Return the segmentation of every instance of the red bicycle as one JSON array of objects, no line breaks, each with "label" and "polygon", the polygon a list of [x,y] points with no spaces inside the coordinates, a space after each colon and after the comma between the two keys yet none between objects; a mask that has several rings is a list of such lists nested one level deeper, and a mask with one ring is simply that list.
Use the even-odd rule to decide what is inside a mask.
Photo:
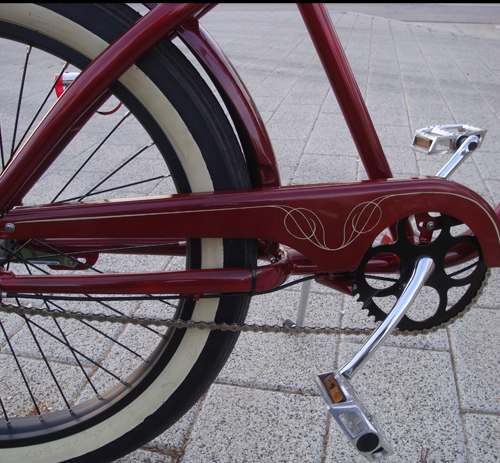
[{"label": "red bicycle", "polygon": [[[2,173],[0,177],[1,339],[5,353],[3,370],[13,372],[0,383],[0,456],[4,462],[110,461],[143,445],[178,420],[204,393],[223,366],[241,330],[300,332],[308,329],[292,326],[251,326],[243,324],[251,297],[282,288],[289,275],[300,275],[347,294],[356,295],[380,324],[354,358],[338,371],[318,375],[318,383],[328,408],[359,452],[372,462],[392,454],[391,446],[352,388],[351,378],[391,332],[427,333],[454,321],[473,303],[487,276],[487,268],[500,265],[500,221],[497,213],[477,193],[445,179],[483,141],[485,130],[467,125],[424,128],[415,138],[415,149],[454,153],[452,158],[436,177],[394,179],[352,73],[324,7],[308,3],[298,6],[336,95],[370,181],[281,187],[274,153],[260,115],[234,69],[198,21],[212,4],[157,5],[142,19],[125,5],[16,5],[0,7],[0,36],[13,41],[5,51],[26,53],[19,94],[3,103],[1,122]],[[230,121],[198,72],[170,41],[178,36],[204,67],[228,110]],[[433,307],[418,317],[408,315],[411,304],[425,285],[438,294]],[[38,65],[33,91],[24,91],[33,73],[27,68]],[[20,108],[33,103],[33,117],[24,120]],[[333,332],[333,328],[318,328],[316,332]]]}]

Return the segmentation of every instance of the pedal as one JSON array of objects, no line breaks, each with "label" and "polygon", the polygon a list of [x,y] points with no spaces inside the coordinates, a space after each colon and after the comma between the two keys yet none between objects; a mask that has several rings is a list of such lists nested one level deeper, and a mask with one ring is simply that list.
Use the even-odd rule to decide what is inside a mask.
[{"label": "pedal", "polygon": [[352,387],[348,379],[336,371],[329,373],[321,374],[317,376],[316,380],[326,404],[327,409],[340,426],[349,439],[351,444],[357,450],[370,462],[374,462],[379,461],[393,454],[393,450],[383,435],[373,416],[369,412],[359,398]]},{"label": "pedal", "polygon": [[480,147],[487,132],[487,129],[465,124],[459,124],[455,125],[441,125],[431,126],[416,130],[412,146],[414,150],[432,155],[437,154],[451,154],[458,150],[460,146],[468,137],[473,135],[477,136],[479,140],[476,149]]}]

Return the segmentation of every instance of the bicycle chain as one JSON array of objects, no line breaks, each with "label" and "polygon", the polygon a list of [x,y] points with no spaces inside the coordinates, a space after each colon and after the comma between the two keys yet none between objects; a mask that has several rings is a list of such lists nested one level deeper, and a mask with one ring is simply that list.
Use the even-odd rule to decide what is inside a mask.
[{"label": "bicycle chain", "polygon": [[[216,330],[238,332],[253,332],[299,334],[369,335],[375,330],[368,328],[312,327],[247,324],[230,324],[210,322],[198,322],[191,320],[159,319],[99,314],[87,314],[79,312],[62,312],[54,310],[10,305],[0,302],[0,312],[7,313],[14,313],[21,316],[32,316],[36,315],[46,317],[115,323],[151,326],[185,329]],[[491,273],[488,269],[481,288],[468,306],[461,312],[447,322],[429,329],[422,330],[404,331],[394,330],[392,334],[396,335],[413,336],[435,332],[439,329],[447,327],[466,314],[476,302],[483,292]]]}]

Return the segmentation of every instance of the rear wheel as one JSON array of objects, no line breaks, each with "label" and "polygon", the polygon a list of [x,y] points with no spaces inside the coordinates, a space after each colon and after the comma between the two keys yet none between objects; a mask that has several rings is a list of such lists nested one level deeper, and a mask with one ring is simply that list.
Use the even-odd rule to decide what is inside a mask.
[{"label": "rear wheel", "polygon": [[[154,328],[25,316],[0,313],[0,460],[12,462],[111,461],[142,445],[177,421],[196,401],[216,377],[237,339],[236,333]],[[247,169],[237,141],[217,101],[189,62],[168,40],[139,61],[111,88],[113,95],[102,111],[113,110],[120,102],[124,105],[110,116],[96,114],[23,200],[25,205],[188,192],[251,188]],[[0,110],[2,166],[6,164],[56,98],[52,87],[54,74],[80,70],[139,18],[125,5],[64,4],[35,6],[19,4],[0,7],[0,29],[4,101]],[[250,265],[256,259],[253,241],[212,239],[188,240],[186,256],[169,256],[164,247],[155,245],[150,254],[144,249],[128,248],[107,250],[83,246],[76,252],[54,247],[35,236],[27,242],[1,241],[2,267],[18,274],[41,274],[56,272],[127,272],[195,268],[238,267]],[[35,306],[63,312],[72,311],[211,321],[243,322],[250,297],[193,301],[128,301],[121,303],[89,300],[93,295],[83,295],[84,301],[62,301],[46,296],[33,299],[18,298],[2,301],[9,305]],[[76,271],[68,260],[78,260]]]}]

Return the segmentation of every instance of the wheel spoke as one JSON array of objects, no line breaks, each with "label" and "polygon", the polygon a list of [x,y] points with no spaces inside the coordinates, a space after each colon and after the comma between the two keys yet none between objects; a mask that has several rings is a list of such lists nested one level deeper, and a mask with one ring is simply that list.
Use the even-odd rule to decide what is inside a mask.
[{"label": "wheel spoke", "polygon": [[34,321],[32,319],[26,318],[27,322],[35,326],[54,339],[64,346],[71,350],[71,349],[86,360],[99,369],[105,372],[114,378],[121,383],[128,386],[125,380],[124,380],[85,354],[78,349],[72,347],[62,339],[57,336]]},{"label": "wheel spoke", "polygon": [[76,200],[81,201],[87,197],[93,192],[100,186],[107,181],[117,173],[120,171],[128,164],[136,158],[145,151],[154,145],[154,143],[150,142],[130,156],[111,172],[103,179]]},{"label": "wheel spoke", "polygon": [[95,191],[91,193],[87,193],[83,196],[78,196],[55,202],[59,204],[74,201],[81,201],[85,197],[89,197],[123,189],[151,182],[153,181],[162,180],[170,177],[170,175],[165,176],[163,175],[148,179],[130,183],[116,187],[110,188],[108,189]]},{"label": "wheel spoke", "polygon": [[99,144],[92,152],[66,183],[60,190],[52,200],[51,203],[55,203],[56,201],[66,188],[73,182],[76,177],[83,169],[99,150],[112,135],[123,123],[130,115],[130,111],[127,112],[115,126]]},{"label": "wheel spoke", "polygon": [[[124,313],[104,302],[104,300],[100,300],[92,298],[90,295],[83,295],[85,296],[90,300],[92,299],[100,305],[104,307],[109,309],[115,313],[121,316],[125,316],[125,313]],[[145,329],[153,333],[154,333],[160,337],[164,337],[164,335],[155,330],[149,326],[147,325],[139,325],[141,326]]]},{"label": "wheel spoke", "polygon": [[[82,320],[78,321],[88,327],[109,339],[115,344],[120,346],[145,362],[148,362],[141,355],[124,345],[115,339],[112,338],[100,330]],[[96,300],[89,295],[85,295],[87,299],[98,303],[102,306],[111,310],[115,313],[125,317],[125,313],[98,299]],[[45,274],[49,274],[50,273],[39,267],[34,265],[29,261],[23,258],[21,258],[24,262],[26,268],[29,274],[32,274],[30,264]],[[46,303],[50,303],[61,312],[67,312],[67,311],[54,302],[51,298],[45,298],[40,295],[37,296]],[[160,337],[164,337],[164,335],[149,326],[139,325],[144,329],[154,333]],[[90,266],[87,267],[101,274],[102,272]],[[165,301],[160,301],[173,307],[175,306]],[[59,254],[68,257],[72,257],[61,253]],[[39,242],[37,240],[33,240],[35,242]],[[17,305],[21,305],[19,301]]]},{"label": "wheel spoke", "polygon": [[4,170],[6,165],[5,160],[4,154],[3,139],[1,127],[1,123],[0,126],[0,151],[2,166],[2,171]]},{"label": "wheel spoke", "polygon": [[17,134],[17,130],[19,119],[22,101],[27,70],[30,55],[32,48],[31,46],[27,46],[26,51],[25,61],[23,71],[20,88],[17,106],[14,126],[12,143],[10,156],[9,163],[14,154],[15,150],[14,150],[16,139]]},{"label": "wheel spoke", "polygon": [[22,257],[19,253],[26,247],[27,247],[32,240],[28,240],[28,241],[18,248],[13,252],[0,244],[0,249],[1,249],[9,254],[9,258],[7,258],[3,265],[10,264],[15,256],[16,260],[17,259],[27,267],[30,266],[36,269],[45,274],[50,274],[40,267],[34,264],[30,261]]},{"label": "wheel spoke", "polygon": [[5,337],[9,347],[10,351],[11,352],[22,378],[38,416],[41,417],[40,409],[36,401],[32,391],[30,387],[23,369],[20,363],[17,355],[8,336],[3,324],[0,319],[0,327]]},{"label": "wheel spoke", "polygon": [[59,80],[61,80],[63,74],[67,68],[69,64],[68,62],[65,62],[63,67],[58,77],[54,82],[50,89],[47,93],[43,101],[36,112],[31,121],[25,130],[23,135],[17,144],[14,150],[15,154],[28,134],[45,105],[52,94]]},{"label": "wheel spoke", "polygon": [[[112,342],[112,343],[117,345],[128,351],[135,356],[140,359],[144,362],[147,362],[147,359],[144,359],[140,354],[118,341],[117,339],[113,338],[84,320],[79,320],[83,325],[96,332]],[[62,313],[67,313],[67,311],[49,299],[45,301],[46,305],[50,304],[56,308],[56,310]]]},{"label": "wheel spoke", "polygon": [[32,337],[35,343],[52,378],[64,401],[67,408],[71,411],[71,407],[55,375],[39,342],[27,317],[24,315],[21,317],[24,318],[26,322]]},{"label": "wheel spoke", "polygon": [[[86,379],[88,384],[89,384],[98,398],[101,398],[100,394],[82,364],[75,351],[69,342],[66,335],[57,320],[57,319],[53,318],[54,322],[59,331],[63,337],[68,346],[69,350],[71,351],[72,355]],[[43,301],[47,308],[49,308],[47,301]]]},{"label": "wheel spoke", "polygon": [[0,398],[0,404],[6,423],[9,428],[11,427],[11,424],[5,407],[3,401],[1,397]]}]

